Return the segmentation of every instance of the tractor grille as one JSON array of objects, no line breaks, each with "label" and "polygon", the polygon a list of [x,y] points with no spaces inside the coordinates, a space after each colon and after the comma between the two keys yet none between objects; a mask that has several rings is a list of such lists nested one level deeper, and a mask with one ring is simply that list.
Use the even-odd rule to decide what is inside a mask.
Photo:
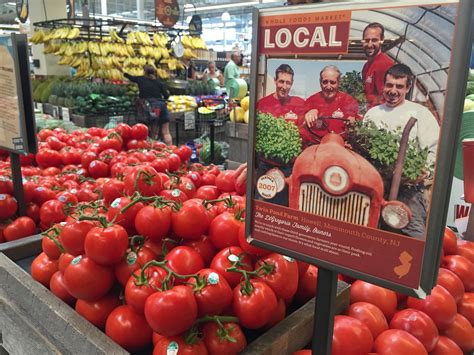
[{"label": "tractor grille", "polygon": [[368,226],[369,220],[370,205],[371,201],[369,196],[356,192],[350,192],[343,196],[334,197],[328,194],[318,185],[313,183],[302,183],[300,187],[299,208],[302,211],[359,225]]}]

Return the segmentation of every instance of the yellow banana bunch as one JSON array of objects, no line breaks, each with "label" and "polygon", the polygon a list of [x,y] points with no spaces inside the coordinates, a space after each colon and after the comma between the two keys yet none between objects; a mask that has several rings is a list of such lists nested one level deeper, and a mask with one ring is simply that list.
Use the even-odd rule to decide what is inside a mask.
[{"label": "yellow banana bunch", "polygon": [[119,43],[125,43],[125,40],[119,36],[116,30],[117,29],[111,29],[110,32],[110,37],[112,41]]},{"label": "yellow banana bunch", "polygon": [[142,68],[130,68],[126,67],[125,70],[129,75],[136,76],[141,76],[145,73],[144,72]]},{"label": "yellow banana bunch", "polygon": [[31,35],[30,41],[35,44],[44,43],[44,37],[45,39],[46,34],[44,31],[40,30],[36,31],[35,32],[32,36]]},{"label": "yellow banana bunch", "polygon": [[163,47],[164,48],[160,48],[161,52],[161,57],[165,59],[166,59],[170,58],[170,54],[168,49]]},{"label": "yellow banana bunch", "polygon": [[67,39],[74,39],[78,37],[79,37],[80,33],[80,29],[78,27],[74,27],[74,28],[68,30],[68,32],[66,36]]},{"label": "yellow banana bunch", "polygon": [[101,55],[101,52],[99,44],[96,42],[88,42],[88,51],[92,54],[97,55]]},{"label": "yellow banana bunch", "polygon": [[169,42],[169,38],[167,34],[165,33],[161,33],[154,33],[153,36],[153,43],[158,47],[166,47],[167,43]]},{"label": "yellow banana bunch", "polygon": [[204,41],[201,37],[195,36],[191,39],[193,46],[193,48],[196,49],[200,49],[207,50],[207,47]]},{"label": "yellow banana bunch", "polygon": [[194,49],[193,42],[191,37],[187,35],[183,35],[181,39],[181,42],[185,48],[187,48]]},{"label": "yellow banana bunch", "polygon": [[136,32],[136,36],[138,37],[140,43],[146,46],[152,46],[153,44],[153,43],[150,38],[150,37],[147,32]]},{"label": "yellow banana bunch", "polygon": [[183,57],[188,59],[197,58],[197,54],[191,49],[187,48],[184,50]]},{"label": "yellow banana bunch", "polygon": [[[154,53],[156,49],[150,46],[141,46],[139,49],[140,54],[144,57],[155,57],[155,55]],[[161,55],[161,50],[160,52],[160,57]]]},{"label": "yellow banana bunch", "polygon": [[167,71],[160,68],[158,69],[157,70],[157,74],[160,78],[165,79],[165,80],[169,78],[169,75]]}]

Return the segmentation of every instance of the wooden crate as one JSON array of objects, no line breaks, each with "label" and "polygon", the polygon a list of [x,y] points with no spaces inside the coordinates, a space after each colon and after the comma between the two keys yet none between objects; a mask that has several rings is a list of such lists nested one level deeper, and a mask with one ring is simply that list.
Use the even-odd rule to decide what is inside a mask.
[{"label": "wooden crate", "polygon": [[247,162],[248,136],[248,124],[243,123],[227,122],[226,129],[226,137],[229,144],[229,160],[242,163]]},{"label": "wooden crate", "polygon": [[15,261],[27,258],[38,254],[42,251],[41,247],[42,235],[40,234],[16,240],[10,242],[0,243],[0,253],[2,253],[10,259]]},{"label": "wooden crate", "polygon": [[[50,291],[32,279],[24,270],[29,270],[32,259],[40,250],[40,236],[32,236],[29,240],[10,242],[17,244],[4,249],[18,264],[13,263],[5,254],[0,253],[0,283],[3,287],[0,291],[0,355],[4,349],[9,354],[62,354],[73,353],[96,354],[129,354],[80,316],[71,308],[53,295]],[[315,300],[312,299],[289,315],[281,322],[249,343],[247,348],[241,353],[247,355],[280,355],[289,354],[302,348],[311,342],[313,331]],[[339,280],[335,313],[340,313],[349,306],[349,285]]]},{"label": "wooden crate", "polygon": [[103,333],[78,314],[73,309],[56,297],[46,288],[32,279],[29,275],[5,255],[0,253],[0,313],[0,354],[22,355],[30,354],[127,354],[127,352],[115,343]]}]

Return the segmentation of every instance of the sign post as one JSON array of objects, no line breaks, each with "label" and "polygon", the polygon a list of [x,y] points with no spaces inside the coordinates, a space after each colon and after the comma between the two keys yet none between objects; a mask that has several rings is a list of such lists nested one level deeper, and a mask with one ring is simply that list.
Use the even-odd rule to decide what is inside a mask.
[{"label": "sign post", "polygon": [[[254,36],[252,66],[257,69],[251,77],[251,96],[249,133],[246,235],[250,243],[318,266],[313,354],[331,354],[337,277],[339,273],[418,298],[424,298],[436,284],[455,153],[454,143],[458,134],[473,33],[471,18],[474,3],[464,0],[414,0],[386,2],[317,4],[254,10],[253,21]],[[437,48],[435,52],[418,43],[429,43]],[[441,80],[433,80],[435,73],[443,72]],[[395,169],[402,178],[393,179]],[[388,146],[391,138],[395,142],[393,149]],[[376,147],[377,138],[383,143]],[[383,154],[390,150],[390,158]],[[410,18],[419,20],[414,25]],[[424,159],[416,160],[413,154]]]},{"label": "sign post", "polygon": [[36,141],[36,133],[29,65],[28,44],[26,35],[13,34],[9,36],[0,36],[0,142],[0,148],[10,151],[11,170],[14,189],[14,195],[18,202],[20,216],[24,215],[26,207],[24,199],[20,159],[20,154],[36,153],[37,148]]}]

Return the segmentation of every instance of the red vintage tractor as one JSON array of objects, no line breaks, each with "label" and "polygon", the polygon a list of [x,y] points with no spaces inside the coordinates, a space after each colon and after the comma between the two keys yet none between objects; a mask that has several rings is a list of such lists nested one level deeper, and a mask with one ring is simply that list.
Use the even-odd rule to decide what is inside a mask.
[{"label": "red vintage tractor", "polygon": [[[398,184],[390,194],[389,201],[384,200],[384,184],[381,176],[374,166],[359,154],[348,148],[340,134],[330,132],[321,137],[319,144],[308,147],[296,158],[291,176],[286,179],[289,189],[289,207],[295,209],[341,221],[375,228],[379,227],[380,215],[388,226],[395,229],[402,229],[409,223],[411,216],[411,211],[404,203],[395,200],[400,182],[400,177],[396,178],[396,174],[401,175],[406,148],[403,152],[403,137],[400,146],[399,158],[402,160],[400,168],[398,161],[392,184]],[[334,118],[328,117],[320,117],[317,121],[323,121],[323,125],[319,122],[318,129],[323,126],[325,120]],[[409,128],[405,140],[408,141]]]}]

